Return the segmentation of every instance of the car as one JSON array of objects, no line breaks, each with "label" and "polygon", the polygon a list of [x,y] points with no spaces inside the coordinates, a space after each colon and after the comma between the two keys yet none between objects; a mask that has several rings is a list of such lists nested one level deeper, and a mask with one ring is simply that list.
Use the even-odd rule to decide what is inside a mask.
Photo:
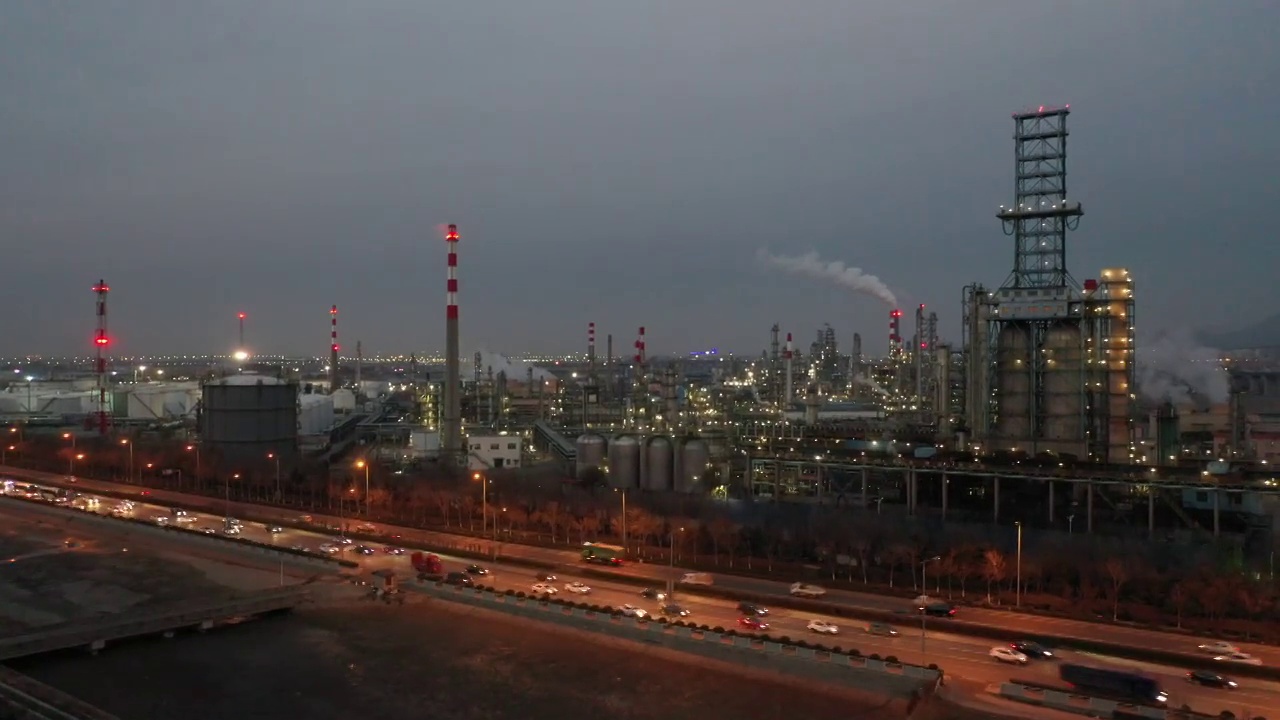
[{"label": "car", "polygon": [[541,572],[536,575],[536,579],[542,582],[553,582],[557,580],[557,575],[547,572]]},{"label": "car", "polygon": [[1239,652],[1233,652],[1214,657],[1214,661],[1259,666],[1263,663],[1260,659],[1247,653]]},{"label": "car", "polygon": [[479,565],[473,564],[465,567],[465,572],[470,575],[478,575],[483,576],[489,574],[489,570]]},{"label": "car", "polygon": [[789,591],[792,596],[810,598],[818,598],[822,597],[826,594],[826,590],[818,586],[797,582],[791,585]]},{"label": "car", "polygon": [[671,617],[686,617],[690,615],[689,611],[678,604],[674,603],[665,603],[660,608],[660,614]]},{"label": "car", "polygon": [[1028,657],[1022,653],[1009,647],[998,646],[990,649],[989,654],[990,657],[1000,662],[1023,665],[1028,662]]},{"label": "car", "polygon": [[273,535],[282,533],[284,530],[282,527],[273,525],[266,527],[267,532]]},{"label": "car", "polygon": [[206,526],[200,529],[204,534],[211,535],[215,535],[218,531],[212,527]]},{"label": "car", "polygon": [[939,617],[953,617],[956,613],[956,609],[948,603],[932,603],[919,608],[918,611],[928,616]]},{"label": "car", "polygon": [[357,545],[352,549],[358,554],[367,556],[375,553],[375,551],[373,548],[363,545]]},{"label": "car", "polygon": [[555,595],[558,591],[554,585],[547,583],[539,582],[534,584],[532,587],[532,592],[541,595]]},{"label": "car", "polygon": [[866,626],[866,633],[868,634],[889,637],[895,637],[899,634],[897,630],[887,623],[871,623]]},{"label": "car", "polygon": [[1193,684],[1197,684],[1208,687],[1213,687],[1227,689],[1236,689],[1238,686],[1236,682],[1216,673],[1203,670],[1194,670],[1186,673],[1186,679]]},{"label": "car", "polygon": [[335,554],[341,551],[338,545],[331,543],[324,543],[319,546],[319,550],[327,554]]},{"label": "car", "polygon": [[806,628],[811,631],[820,634],[829,634],[834,635],[839,633],[838,626],[833,623],[819,619],[811,619],[807,624]]},{"label": "car", "polygon": [[445,583],[465,587],[474,587],[474,582],[472,578],[466,574],[461,572],[449,572],[445,579]]},{"label": "car", "polygon": [[768,629],[769,625],[757,616],[741,616],[738,621],[738,625],[747,629],[760,631]]},{"label": "car", "polygon": [[1198,650],[1205,653],[1215,655],[1224,655],[1239,652],[1239,648],[1231,643],[1224,641],[1216,641],[1205,644],[1199,645]]},{"label": "car", "polygon": [[1031,659],[1052,659],[1054,656],[1050,650],[1035,642],[1031,641],[1017,641],[1010,644],[1011,649],[1024,654]]},{"label": "car", "polygon": [[580,582],[574,581],[565,584],[564,589],[570,593],[581,594],[588,594],[592,591],[590,587]]},{"label": "car", "polygon": [[629,617],[644,618],[648,616],[648,612],[641,608],[629,604],[622,606],[622,611],[623,615]]},{"label": "car", "polygon": [[237,525],[226,525],[222,530],[223,534],[230,536],[235,536],[241,534],[241,526]]},{"label": "car", "polygon": [[355,542],[351,539],[346,537],[340,537],[336,542],[341,545],[351,545]]},{"label": "car", "polygon": [[383,550],[386,554],[399,556],[404,554],[405,550],[402,548],[394,546],[386,546]]},{"label": "car", "polygon": [[769,610],[762,606],[747,602],[741,602],[737,605],[737,609],[744,615],[765,616],[769,615]]},{"label": "car", "polygon": [[358,525],[354,528],[355,532],[364,533],[372,533],[376,532],[376,528],[374,525],[367,523],[363,523]]},{"label": "car", "polygon": [[652,600],[661,601],[666,598],[666,593],[660,591],[652,588],[646,588],[639,593],[641,597]]}]

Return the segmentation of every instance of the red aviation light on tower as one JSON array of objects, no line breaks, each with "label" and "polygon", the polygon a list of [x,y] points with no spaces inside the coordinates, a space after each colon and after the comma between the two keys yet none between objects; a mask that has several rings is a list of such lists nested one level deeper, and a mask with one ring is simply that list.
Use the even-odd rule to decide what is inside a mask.
[{"label": "red aviation light on tower", "polygon": [[105,282],[101,281],[94,285],[92,289],[95,293],[101,294],[110,292],[109,286],[105,284]]},{"label": "red aviation light on tower", "polygon": [[240,312],[236,315],[238,319],[243,321],[247,318],[247,314],[244,312]]},{"label": "red aviation light on tower", "polygon": [[456,224],[449,224],[447,227],[447,231],[444,238],[446,242],[457,242],[460,238]]},{"label": "red aviation light on tower", "polygon": [[99,335],[94,340],[95,344],[99,347],[105,347],[109,345],[109,338],[104,335]]}]

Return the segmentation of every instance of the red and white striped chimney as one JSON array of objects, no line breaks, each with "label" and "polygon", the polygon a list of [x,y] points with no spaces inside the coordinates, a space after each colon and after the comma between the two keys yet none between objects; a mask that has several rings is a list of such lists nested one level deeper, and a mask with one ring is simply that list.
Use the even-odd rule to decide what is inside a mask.
[{"label": "red and white striped chimney", "polygon": [[645,345],[645,327],[640,325],[638,333],[638,338],[635,344],[636,352],[635,359],[636,365],[644,365],[646,360]]}]

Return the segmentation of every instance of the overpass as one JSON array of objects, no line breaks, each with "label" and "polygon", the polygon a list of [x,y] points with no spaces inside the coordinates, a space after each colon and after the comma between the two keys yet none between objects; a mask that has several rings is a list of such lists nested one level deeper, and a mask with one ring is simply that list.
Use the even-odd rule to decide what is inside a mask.
[{"label": "overpass", "polygon": [[0,667],[0,718],[23,718],[29,720],[118,720],[118,718],[67,694],[7,668]]},{"label": "overpass", "polygon": [[163,634],[190,628],[209,629],[220,621],[290,610],[307,600],[309,593],[305,588],[293,586],[155,610],[145,614],[67,623],[31,633],[0,639],[0,663],[24,657],[80,647],[96,651],[105,647],[107,643],[139,637]]}]

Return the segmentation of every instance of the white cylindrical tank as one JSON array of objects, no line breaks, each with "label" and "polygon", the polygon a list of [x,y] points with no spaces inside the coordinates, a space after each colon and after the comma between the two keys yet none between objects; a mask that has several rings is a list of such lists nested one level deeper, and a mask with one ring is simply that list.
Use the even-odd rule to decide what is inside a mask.
[{"label": "white cylindrical tank", "polygon": [[646,456],[647,466],[643,486],[646,490],[663,491],[670,491],[673,487],[673,445],[670,439],[664,436],[655,436],[648,441],[646,448]]},{"label": "white cylindrical tank", "polygon": [[674,489],[678,492],[687,493],[696,493],[710,490],[702,487],[701,480],[703,475],[710,466],[710,453],[707,444],[699,438],[691,438],[684,443],[680,451],[679,474],[675,479]]},{"label": "white cylindrical tank", "polygon": [[589,469],[603,469],[606,462],[607,440],[601,435],[594,433],[585,433],[576,439],[576,475],[580,480]]},{"label": "white cylindrical tank", "polygon": [[635,436],[623,435],[616,438],[608,445],[609,475],[609,483],[611,487],[620,488],[637,488],[640,468],[640,442]]}]

